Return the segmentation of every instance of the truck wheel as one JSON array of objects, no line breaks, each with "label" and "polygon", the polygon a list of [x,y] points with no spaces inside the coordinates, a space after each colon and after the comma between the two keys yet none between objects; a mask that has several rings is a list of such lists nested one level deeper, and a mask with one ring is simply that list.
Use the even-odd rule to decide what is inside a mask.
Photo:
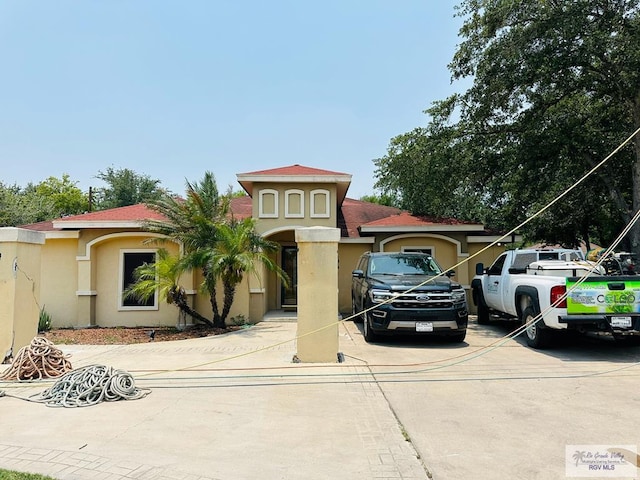
[{"label": "truck wheel", "polygon": [[480,325],[486,325],[490,323],[490,316],[489,309],[485,303],[483,294],[481,289],[477,287],[473,289],[473,298],[474,302],[477,306],[477,323]]},{"label": "truck wheel", "polygon": [[[550,341],[551,333],[548,329],[544,327],[543,319],[539,319],[535,324],[531,324],[525,331],[527,344],[531,347],[537,349],[542,349],[548,346]],[[536,313],[533,308],[529,305],[522,314],[522,319],[523,325],[532,321],[536,317]]]},{"label": "truck wheel", "polygon": [[352,298],[352,321],[356,323],[361,323],[363,318],[361,311],[356,304],[355,298]]},{"label": "truck wheel", "polygon": [[489,310],[481,296],[478,300],[477,313],[477,323],[481,325],[486,325],[490,323],[490,315]]},{"label": "truck wheel", "polygon": [[372,330],[369,324],[369,321],[365,313],[365,317],[363,321],[363,332],[365,340],[368,343],[374,342],[376,341],[378,336]]}]

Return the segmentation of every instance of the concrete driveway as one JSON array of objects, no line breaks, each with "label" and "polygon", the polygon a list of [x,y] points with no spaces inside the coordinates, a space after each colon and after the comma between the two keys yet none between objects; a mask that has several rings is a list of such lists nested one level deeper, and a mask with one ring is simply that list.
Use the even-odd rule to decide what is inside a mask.
[{"label": "concrete driveway", "polygon": [[263,322],[250,329],[223,336],[181,341],[114,346],[66,346],[75,368],[90,364],[104,364],[133,373],[139,386],[151,388],[151,395],[138,401],[106,403],[82,409],[51,408],[17,399],[41,392],[45,385],[0,383],[7,396],[0,399],[0,467],[42,473],[64,480],[168,480],[337,479],[472,480],[564,479],[567,445],[640,445],[640,402],[639,375],[640,349],[580,337],[548,351],[533,351],[516,340],[492,349],[488,348],[510,330],[505,324],[479,328],[472,320],[466,344],[457,345],[428,340],[398,339],[371,345],[363,341],[361,326],[348,321],[339,325],[340,347],[346,362],[339,364],[294,364],[296,324]]},{"label": "concrete driveway", "polygon": [[382,390],[433,479],[566,479],[565,463],[566,447],[573,445],[640,445],[640,347],[624,347],[607,340],[584,337],[563,338],[552,350],[538,351],[528,348],[521,339],[512,340],[496,348],[489,347],[514,327],[507,322],[480,327],[472,319],[465,346],[458,346],[430,340],[394,339],[374,345],[365,344],[358,325],[351,323],[346,325],[354,338],[354,348],[348,353],[368,361]]}]

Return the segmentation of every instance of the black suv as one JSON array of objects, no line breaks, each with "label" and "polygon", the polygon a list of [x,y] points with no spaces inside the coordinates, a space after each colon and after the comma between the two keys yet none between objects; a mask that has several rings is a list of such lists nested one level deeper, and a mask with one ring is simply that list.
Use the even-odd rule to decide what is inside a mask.
[{"label": "black suv", "polygon": [[466,335],[468,315],[465,291],[462,286],[450,279],[453,272],[444,272],[431,256],[423,253],[395,252],[397,253],[366,253],[360,257],[356,270],[352,271],[352,308],[355,320],[363,320],[364,337],[367,342],[375,341],[379,334],[406,333],[445,336],[451,341],[462,342]]}]

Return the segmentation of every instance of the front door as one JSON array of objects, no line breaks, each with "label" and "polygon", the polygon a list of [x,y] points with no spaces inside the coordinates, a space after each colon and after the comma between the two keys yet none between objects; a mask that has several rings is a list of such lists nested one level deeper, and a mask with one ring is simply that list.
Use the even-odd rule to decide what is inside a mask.
[{"label": "front door", "polygon": [[282,309],[295,308],[297,304],[297,247],[293,246],[284,246],[282,249],[282,268],[289,278],[289,282],[288,286],[282,285],[281,296]]}]

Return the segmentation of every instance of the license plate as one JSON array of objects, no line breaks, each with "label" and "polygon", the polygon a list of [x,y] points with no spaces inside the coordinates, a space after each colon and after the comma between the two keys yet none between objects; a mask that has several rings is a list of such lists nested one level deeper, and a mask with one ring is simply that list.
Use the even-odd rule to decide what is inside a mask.
[{"label": "license plate", "polygon": [[416,322],[415,326],[417,332],[433,332],[434,330],[433,323],[431,322]]},{"label": "license plate", "polygon": [[632,321],[631,317],[611,317],[611,326],[614,327],[631,327],[632,325]]}]

